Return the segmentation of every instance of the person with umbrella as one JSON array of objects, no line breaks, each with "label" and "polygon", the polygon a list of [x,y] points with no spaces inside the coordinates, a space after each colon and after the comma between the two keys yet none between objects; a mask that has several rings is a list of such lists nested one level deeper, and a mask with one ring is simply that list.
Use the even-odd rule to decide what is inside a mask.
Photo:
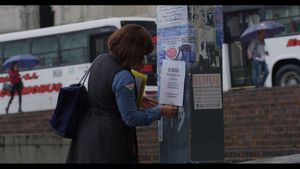
[{"label": "person with umbrella", "polygon": [[13,62],[9,71],[9,79],[12,85],[10,92],[11,97],[5,110],[6,110],[6,114],[8,114],[9,108],[11,103],[14,98],[15,92],[17,92],[19,97],[19,112],[23,112],[21,107],[22,99],[22,95],[23,83],[20,76],[19,71],[18,62]]},{"label": "person with umbrella", "polygon": [[[254,83],[256,88],[263,87],[266,79],[269,73],[269,70],[265,60],[268,54],[265,50],[265,42],[264,42],[266,30],[261,30],[257,32],[258,39],[253,39],[250,44],[248,48],[248,54],[250,55],[249,58],[252,58],[254,67],[253,80]],[[262,75],[262,79],[261,77]]]},{"label": "person with umbrella", "polygon": [[269,73],[269,70],[265,60],[266,60],[266,56],[268,56],[268,52],[266,52],[265,47],[265,43],[264,39],[268,37],[270,37],[276,34],[280,33],[285,30],[284,29],[283,25],[273,21],[261,21],[261,22],[246,29],[241,36],[241,41],[243,42],[247,42],[251,41],[251,42],[247,49],[248,59],[253,59],[253,66],[254,64],[253,73],[253,82],[256,88],[261,87],[263,87],[266,79]]},{"label": "person with umbrella", "polygon": [[11,97],[5,110],[6,112],[6,114],[8,114],[9,108],[13,99],[14,99],[15,92],[17,92],[19,96],[19,107],[18,111],[23,113],[21,105],[22,103],[22,95],[23,83],[21,79],[21,77],[19,73],[19,68],[29,68],[34,66],[38,64],[39,62],[38,58],[35,57],[29,54],[24,54],[26,55],[16,55],[11,57],[6,60],[5,61],[2,66],[6,69],[9,69],[8,74],[9,74],[9,78],[12,86],[10,90],[10,93]]}]

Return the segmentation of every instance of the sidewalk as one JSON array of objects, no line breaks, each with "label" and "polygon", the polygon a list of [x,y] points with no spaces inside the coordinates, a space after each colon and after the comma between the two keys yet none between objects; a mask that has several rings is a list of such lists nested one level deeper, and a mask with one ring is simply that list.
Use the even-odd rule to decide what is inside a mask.
[{"label": "sidewalk", "polygon": [[295,155],[281,156],[277,157],[269,158],[262,159],[249,161],[244,162],[240,162],[243,164],[248,163],[274,163],[272,164],[277,163],[286,163],[284,164],[293,163],[300,163],[300,154],[293,154]]}]

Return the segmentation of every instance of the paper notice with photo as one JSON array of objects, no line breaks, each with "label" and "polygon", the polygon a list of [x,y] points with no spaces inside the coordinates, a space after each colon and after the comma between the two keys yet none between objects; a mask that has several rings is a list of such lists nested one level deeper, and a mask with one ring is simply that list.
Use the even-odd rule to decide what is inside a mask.
[{"label": "paper notice with photo", "polygon": [[166,59],[167,60],[163,60],[161,74],[160,84],[159,103],[162,104],[170,104],[178,106],[182,106],[183,104],[184,83],[186,70],[185,69],[185,62],[183,61],[170,60]]}]

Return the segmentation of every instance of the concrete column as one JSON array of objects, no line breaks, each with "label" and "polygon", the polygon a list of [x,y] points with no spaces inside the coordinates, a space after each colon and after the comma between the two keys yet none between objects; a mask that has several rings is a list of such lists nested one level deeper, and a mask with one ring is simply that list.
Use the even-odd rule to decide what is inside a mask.
[{"label": "concrete column", "polygon": [[5,6],[0,6],[0,21],[1,25],[0,30],[0,34],[2,33],[6,33],[11,32],[18,31],[22,30],[22,25],[21,14],[22,6],[19,5],[17,6],[3,5]]}]

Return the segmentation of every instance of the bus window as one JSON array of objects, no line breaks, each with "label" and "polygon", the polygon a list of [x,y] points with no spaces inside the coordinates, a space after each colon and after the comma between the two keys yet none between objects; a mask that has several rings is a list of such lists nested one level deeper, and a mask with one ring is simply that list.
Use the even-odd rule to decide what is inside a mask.
[{"label": "bus window", "polygon": [[[3,48],[4,52],[4,58],[3,62],[10,57],[13,56],[17,55],[30,54],[30,50],[29,46],[30,46],[29,40],[22,40],[20,41],[8,42],[8,43],[4,45],[4,50]],[[27,68],[22,68],[25,69]]]},{"label": "bus window", "polygon": [[47,67],[56,66],[59,64],[58,47],[58,40],[56,36],[53,36],[49,37],[45,37],[37,39],[33,39],[32,42],[32,49],[31,47],[32,55],[33,55],[39,58],[40,62],[39,63],[36,67],[38,68]]},{"label": "bus window", "polygon": [[249,44],[245,44],[240,41],[240,36],[243,32],[245,30],[249,27],[259,22],[260,20],[260,14],[258,10],[248,10],[241,12],[237,12],[225,14],[225,20],[226,18],[225,25],[226,43],[228,43],[229,50],[229,57],[231,77],[231,81],[232,87],[237,87],[251,85],[252,83],[252,71],[251,60],[248,60],[246,51]]},{"label": "bus window", "polygon": [[281,36],[289,34],[293,34],[299,32],[300,32],[300,7],[298,6],[292,6],[288,7],[279,7],[267,9],[265,11],[265,16],[266,20],[272,20],[276,21],[280,23],[284,26],[285,29],[284,30],[281,34],[275,35],[277,36]]},{"label": "bus window", "polygon": [[37,39],[33,39],[32,44],[32,53],[45,53],[49,52],[58,51],[58,43],[57,38],[56,36],[53,36],[49,37],[45,37]]},{"label": "bus window", "polygon": [[71,33],[64,35],[61,36],[60,42],[60,46],[61,50],[70,49],[76,48],[87,47],[87,40],[86,33],[84,32],[80,32],[78,33]]},{"label": "bus window", "polygon": [[72,33],[64,35],[61,36],[60,43],[61,64],[64,65],[70,64],[83,63],[87,61],[87,51],[86,53],[87,45],[87,36],[85,32],[80,32],[78,33]]},{"label": "bus window", "polygon": [[76,49],[66,50],[61,52],[61,63],[62,65],[71,64],[82,63],[86,61],[87,56],[87,52],[85,48],[79,48],[81,49]]},{"label": "bus window", "polygon": [[35,67],[38,68],[42,68],[55,66],[59,65],[58,52],[53,52],[55,53],[51,53],[37,54],[33,55],[39,58],[39,64]]},{"label": "bus window", "polygon": [[258,13],[250,13],[246,14],[246,28],[248,28],[260,22],[260,18],[261,18]]},{"label": "bus window", "polygon": [[109,37],[112,33],[113,32],[110,32],[101,34],[97,35],[94,35],[90,36],[90,62],[92,62],[96,57],[97,56],[104,53],[108,53],[108,49],[107,42]]},{"label": "bus window", "polygon": [[4,45],[4,58],[6,59],[12,56],[22,54],[30,54],[29,45],[29,40],[22,40],[20,41],[10,42]]},{"label": "bus window", "polygon": [[243,76],[243,72],[242,63],[243,65],[242,58],[242,50],[240,40],[240,36],[242,29],[242,25],[239,13],[235,14],[226,16],[227,26],[226,24],[229,40],[230,61],[230,65],[232,76],[232,82],[233,86],[236,85],[240,84],[244,82]]},{"label": "bus window", "polygon": [[240,17],[237,13],[236,15],[227,16],[226,21],[227,19],[227,25],[226,25],[228,29],[229,33],[230,39],[239,38],[239,37],[241,33],[241,28]]}]

